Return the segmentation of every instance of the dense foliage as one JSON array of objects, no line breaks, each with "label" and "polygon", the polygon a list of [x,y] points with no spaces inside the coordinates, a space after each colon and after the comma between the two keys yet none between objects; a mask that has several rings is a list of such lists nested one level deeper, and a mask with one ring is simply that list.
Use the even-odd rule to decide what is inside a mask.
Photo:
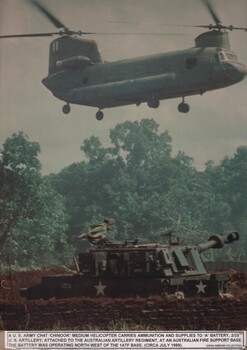
[{"label": "dense foliage", "polygon": [[2,264],[8,259],[20,266],[30,266],[30,265],[51,263],[55,261],[54,254],[59,258],[66,250],[66,228],[67,228],[65,211],[61,196],[53,190],[47,180],[43,178],[40,172],[41,165],[38,159],[40,148],[38,143],[29,141],[26,135],[22,133],[18,133],[7,139],[3,146],[0,162],[0,180],[1,184],[0,193],[0,238],[1,256]]},{"label": "dense foliage", "polygon": [[98,138],[93,136],[83,141],[81,148],[86,160],[72,164],[60,172],[43,178],[40,173],[40,164],[38,160],[39,144],[29,141],[23,133],[15,134],[4,143],[0,163],[0,179],[1,183],[0,196],[0,239],[2,247],[9,247],[12,257],[21,265],[33,263],[50,263],[53,257],[60,259],[67,254],[73,254],[75,249],[83,248],[77,237],[82,232],[87,231],[90,224],[100,222],[106,217],[116,219],[116,224],[109,234],[109,238],[116,241],[138,238],[142,241],[161,241],[160,233],[171,230],[179,234],[183,242],[197,243],[208,239],[211,233],[222,233],[236,230],[240,232],[241,242],[208,256],[216,259],[224,253],[224,259],[246,259],[245,247],[247,242],[247,146],[239,147],[233,157],[225,157],[218,166],[211,161],[207,162],[204,172],[198,171],[193,163],[193,159],[181,152],[173,156],[171,140],[168,132],[159,132],[159,125],[152,118],[134,122],[126,122],[118,125],[110,131],[110,147],[104,147]]},{"label": "dense foliage", "polygon": [[[78,245],[77,235],[82,231],[88,229],[89,224],[102,221],[104,217],[116,218],[117,224],[110,237],[116,240],[131,239],[138,238],[143,241],[161,241],[160,232],[171,230],[179,234],[184,243],[188,242],[197,243],[208,239],[211,233],[224,233],[233,230],[239,230],[241,235],[241,244],[235,244],[224,250],[225,258],[232,259],[244,258],[245,252],[243,246],[247,239],[245,231],[247,227],[246,217],[247,203],[246,183],[247,175],[247,147],[239,147],[233,158],[226,158],[217,166],[209,161],[204,172],[197,171],[191,158],[181,152],[173,157],[171,139],[167,131],[160,134],[157,122],[150,119],[145,119],[138,122],[127,122],[117,125],[110,133],[111,147],[103,147],[100,140],[94,136],[84,141],[81,148],[86,157],[86,161],[71,165],[56,175],[50,176],[50,180],[54,188],[65,198],[67,211],[69,218],[69,234],[70,240],[74,245]],[[223,253],[219,251],[213,253],[215,258]]]}]

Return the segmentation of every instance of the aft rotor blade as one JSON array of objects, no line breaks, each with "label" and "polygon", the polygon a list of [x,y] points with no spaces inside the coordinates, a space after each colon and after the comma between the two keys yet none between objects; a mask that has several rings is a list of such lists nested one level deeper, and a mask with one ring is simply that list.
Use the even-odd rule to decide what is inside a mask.
[{"label": "aft rotor blade", "polygon": [[[233,30],[242,30],[247,31],[247,28],[245,27],[238,27],[231,25],[225,26],[220,23],[213,25],[212,24],[206,25],[199,25],[179,24],[175,24],[160,22],[156,22],[130,21],[118,21],[108,20],[103,22],[114,23],[133,24],[143,24],[147,25],[151,24],[154,25],[158,25],[172,27],[178,27],[197,28],[217,29],[224,29],[232,31]],[[173,35],[180,35],[178,34],[170,34]]]},{"label": "aft rotor blade", "polygon": [[204,5],[208,10],[212,17],[214,21],[217,25],[221,23],[221,21],[218,15],[217,14],[215,9],[210,1],[211,0],[202,0],[202,1]]},{"label": "aft rotor blade", "polygon": [[212,29],[229,30],[231,31],[236,30],[240,30],[247,31],[247,27],[236,27],[232,25],[227,26],[220,24],[216,24],[218,25],[196,25],[193,27],[205,28]]},{"label": "aft rotor blade", "polygon": [[247,27],[238,27],[230,26],[230,30],[242,30],[247,31]]},{"label": "aft rotor blade", "polygon": [[55,26],[55,27],[60,28],[66,28],[66,26],[57,18],[46,8],[42,5],[36,0],[30,0],[31,5],[32,4],[50,20]]},{"label": "aft rotor blade", "polygon": [[27,37],[46,37],[55,35],[59,35],[61,33],[57,32],[52,32],[54,33],[41,33],[25,34],[19,34],[5,35],[1,35],[0,38],[10,38]]}]

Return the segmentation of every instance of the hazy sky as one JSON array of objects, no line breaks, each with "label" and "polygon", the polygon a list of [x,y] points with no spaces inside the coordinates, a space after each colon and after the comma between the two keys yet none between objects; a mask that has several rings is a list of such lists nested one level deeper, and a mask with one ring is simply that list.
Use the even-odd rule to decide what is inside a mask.
[{"label": "hazy sky", "polygon": [[[39,142],[42,150],[40,157],[43,173],[57,172],[72,163],[83,159],[80,147],[83,141],[93,135],[99,136],[104,145],[109,139],[109,131],[117,124],[129,120],[133,121],[152,117],[160,126],[160,131],[168,130],[171,136],[174,154],[181,150],[193,158],[198,169],[203,169],[206,160],[219,161],[227,155],[232,156],[239,145],[247,145],[247,79],[236,85],[200,96],[189,97],[185,100],[190,104],[191,111],[185,115],[177,112],[177,106],[181,99],[163,100],[158,110],[150,109],[143,103],[140,107],[128,106],[104,110],[105,118],[100,122],[95,119],[96,108],[72,105],[70,116],[64,116],[61,110],[64,103],[56,98],[42,85],[41,80],[47,75],[49,44],[53,38],[23,38],[19,39],[1,39],[0,44],[0,145],[14,132],[23,131],[28,135],[30,140]],[[103,58],[108,61],[187,48],[194,46],[194,38],[202,32],[199,28],[166,27],[161,23],[188,24],[209,24],[213,21],[200,0],[41,0],[57,17],[71,29],[77,30],[107,32],[116,31],[184,33],[186,36],[131,36],[127,37],[95,35],[89,37],[96,40]],[[0,34],[48,32],[54,30],[52,24],[25,0],[0,0]],[[247,0],[212,0],[223,23],[247,27]],[[241,62],[247,64],[247,32],[230,32],[231,47],[237,54]],[[108,21],[130,21],[143,23],[113,23]]]}]

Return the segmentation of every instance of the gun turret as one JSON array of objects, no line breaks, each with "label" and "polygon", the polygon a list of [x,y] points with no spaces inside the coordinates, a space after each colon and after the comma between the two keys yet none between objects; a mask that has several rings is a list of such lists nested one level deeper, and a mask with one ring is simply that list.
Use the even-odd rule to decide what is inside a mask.
[{"label": "gun turret", "polygon": [[239,233],[237,232],[233,232],[223,235],[213,235],[209,238],[208,242],[202,243],[198,245],[199,251],[200,252],[202,252],[206,250],[211,248],[218,249],[223,247],[225,243],[226,244],[229,244],[235,241],[239,240]]}]

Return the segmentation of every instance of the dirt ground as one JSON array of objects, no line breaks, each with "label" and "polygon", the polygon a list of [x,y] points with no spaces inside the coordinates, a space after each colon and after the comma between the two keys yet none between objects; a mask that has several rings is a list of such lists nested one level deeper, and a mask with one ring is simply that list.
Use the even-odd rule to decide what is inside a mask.
[{"label": "dirt ground", "polygon": [[69,274],[70,270],[63,266],[45,266],[38,270],[34,270],[18,272],[9,272],[4,274],[0,274],[0,302],[6,302],[21,301],[22,299],[19,294],[20,288],[27,287],[37,284],[40,282],[43,276],[63,274]]},{"label": "dirt ground", "polygon": [[0,275],[0,314],[1,320],[0,327],[6,330],[15,329],[24,330],[33,329],[37,330],[46,329],[75,329],[79,330],[94,329],[103,329],[107,330],[124,329],[181,330],[203,330],[207,329],[216,330],[247,330],[247,273],[233,271],[229,271],[231,277],[229,294],[223,297],[215,298],[191,298],[180,300],[173,298],[154,297],[146,298],[113,299],[107,298],[94,299],[86,298],[55,299],[47,300],[27,301],[20,297],[19,291],[21,287],[27,287],[39,283],[43,276],[70,273],[66,267],[50,266],[36,270],[20,272],[14,272]]}]

